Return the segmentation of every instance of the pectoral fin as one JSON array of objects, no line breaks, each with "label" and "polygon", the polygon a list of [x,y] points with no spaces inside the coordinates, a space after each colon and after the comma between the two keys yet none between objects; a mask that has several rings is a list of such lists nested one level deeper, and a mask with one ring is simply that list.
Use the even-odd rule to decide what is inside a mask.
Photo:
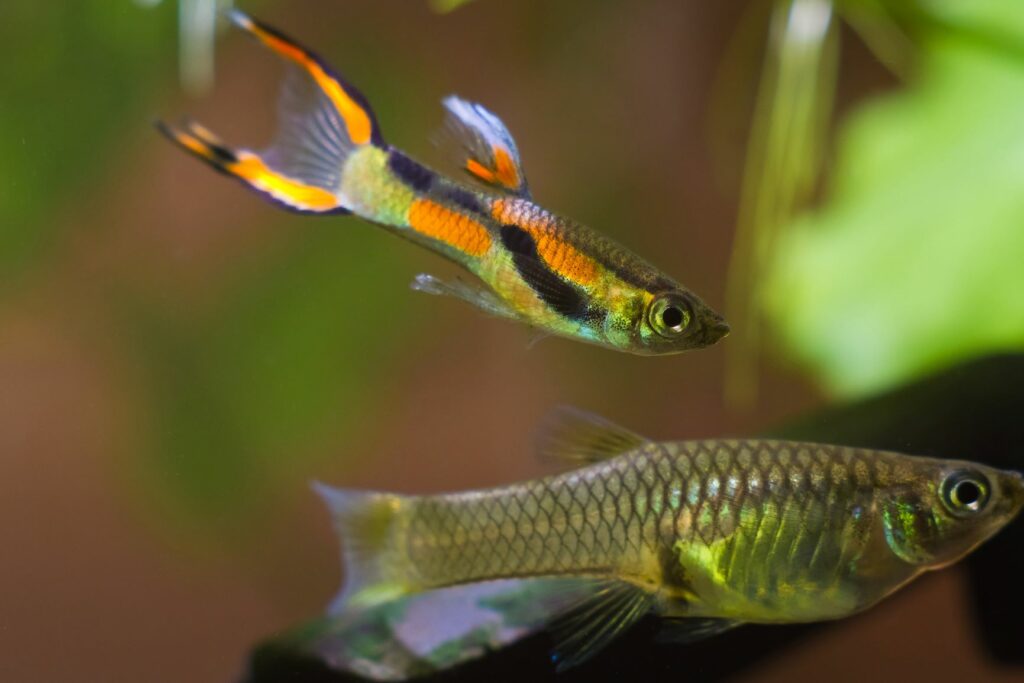
[{"label": "pectoral fin", "polygon": [[663,620],[656,637],[657,642],[664,643],[677,643],[681,644],[690,643],[714,636],[740,626],[742,622],[727,619],[713,618],[671,618]]},{"label": "pectoral fin", "polygon": [[635,624],[650,611],[654,603],[654,595],[634,585],[619,580],[593,581],[592,591],[575,606],[552,624],[551,632],[556,641],[551,657],[559,672],[583,663],[592,657]]},{"label": "pectoral fin", "polygon": [[488,289],[483,286],[470,284],[460,279],[446,281],[429,274],[418,274],[410,285],[413,290],[441,296],[451,296],[462,300],[492,315],[512,319],[518,319],[517,314],[500,300]]}]

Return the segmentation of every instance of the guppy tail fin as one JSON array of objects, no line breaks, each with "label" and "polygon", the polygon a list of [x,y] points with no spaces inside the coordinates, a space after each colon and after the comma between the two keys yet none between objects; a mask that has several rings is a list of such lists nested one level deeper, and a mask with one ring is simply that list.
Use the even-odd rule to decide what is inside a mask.
[{"label": "guppy tail fin", "polygon": [[405,500],[401,495],[335,488],[315,481],[312,486],[328,506],[336,528],[342,540],[342,561],[344,572],[344,587],[327,611],[331,614],[371,607],[412,592],[415,588],[407,579],[397,552],[399,545],[396,541],[397,527]]},{"label": "guppy tail fin", "polygon": [[360,145],[384,146],[375,118],[364,97],[339,77],[316,55],[278,32],[237,10],[229,12],[231,21],[290,64],[278,105],[278,132],[271,146],[259,152],[230,148],[199,124],[189,123],[180,128],[158,123],[160,130],[177,144],[222,172],[234,177],[269,200],[288,209],[304,213],[329,214],[350,212],[340,192],[342,172],[347,159]]}]

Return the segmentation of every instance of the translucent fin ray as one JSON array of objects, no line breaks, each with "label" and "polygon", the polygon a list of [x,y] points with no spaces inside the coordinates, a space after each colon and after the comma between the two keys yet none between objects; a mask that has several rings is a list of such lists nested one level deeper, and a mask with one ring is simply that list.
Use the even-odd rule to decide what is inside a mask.
[{"label": "translucent fin ray", "polygon": [[414,279],[410,286],[413,290],[441,296],[451,296],[462,300],[494,316],[514,319],[519,318],[517,314],[500,300],[488,289],[483,286],[470,284],[460,279],[446,281],[429,274],[419,274]]},{"label": "translucent fin ray", "polygon": [[683,644],[695,642],[717,635],[740,626],[742,622],[721,618],[673,618],[669,619],[663,619],[656,636],[657,642]]},{"label": "translucent fin ray", "polygon": [[402,506],[402,497],[393,494],[334,488],[315,481],[312,486],[328,506],[343,547],[344,588],[331,605],[329,612],[334,614],[363,609],[392,600],[414,589],[404,579],[404,574],[395,555],[394,538],[396,522]]},{"label": "translucent fin ray", "polygon": [[354,146],[371,143],[380,146],[385,145],[372,111],[363,95],[339,76],[317,55],[275,29],[255,20],[239,10],[233,10],[228,14],[234,24],[252,36],[283,59],[292,63],[304,72],[330,102],[344,125],[344,133]]},{"label": "translucent fin ray", "polygon": [[603,461],[649,444],[650,440],[595,414],[569,406],[558,406],[547,415],[538,430],[535,440],[536,451],[542,459],[584,465]]},{"label": "translucent fin ray", "polygon": [[272,167],[258,154],[247,150],[228,147],[211,132],[194,122],[184,122],[180,128],[163,122],[157,122],[157,128],[174,143],[191,154],[199,158],[220,172],[235,178],[272,202],[292,211],[317,214],[335,214],[348,212],[334,192],[300,177],[293,177]]},{"label": "translucent fin ray", "polygon": [[583,663],[598,653],[612,641],[638,622],[654,606],[654,595],[634,585],[619,580],[593,580],[593,590],[573,608],[569,610],[551,626],[555,642],[552,658],[559,672]]},{"label": "translucent fin ray", "polygon": [[348,158],[358,146],[370,144],[384,146],[375,118],[364,97],[339,77],[316,55],[274,29],[255,20],[238,10],[228,12],[232,22],[288,62],[287,74],[278,105],[278,130],[274,141],[267,149],[256,151],[229,148],[199,124],[189,123],[180,128],[158,123],[160,128],[172,141],[226,174],[234,177],[272,201],[293,211],[322,214],[350,212],[342,198],[342,175]]}]

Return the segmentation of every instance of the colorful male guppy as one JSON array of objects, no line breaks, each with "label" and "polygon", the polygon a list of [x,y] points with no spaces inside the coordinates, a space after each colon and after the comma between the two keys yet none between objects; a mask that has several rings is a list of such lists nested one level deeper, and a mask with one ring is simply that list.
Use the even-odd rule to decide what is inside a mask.
[{"label": "colorful male guppy", "polygon": [[[421,652],[415,666],[444,666],[544,626],[554,628],[556,661],[564,668],[584,661],[648,612],[663,615],[672,637],[685,640],[714,634],[743,622],[780,623],[838,619],[871,606],[923,572],[954,563],[1008,523],[1024,505],[1024,481],[1020,474],[973,463],[800,442],[737,440],[655,443],[599,418],[565,410],[550,425],[540,443],[544,453],[587,465],[565,474],[493,489],[441,495],[415,496],[338,490],[317,485],[331,509],[344,546],[345,588],[331,610],[343,634],[351,635],[363,623],[390,623],[391,653],[375,638],[375,659],[346,648],[352,637],[320,642],[317,650],[337,663],[379,678],[402,678],[412,670],[409,652]],[[492,633],[490,640],[462,650],[454,646],[470,635],[454,636],[441,647],[426,647],[422,641],[443,629],[438,614],[454,603],[478,617],[465,634]],[[433,611],[433,629],[405,629],[393,610],[401,608],[407,620]],[[490,619],[499,626],[485,630],[479,624],[503,610],[512,617]]]},{"label": "colorful male guppy", "polygon": [[160,123],[161,130],[180,146],[279,205],[295,211],[316,214],[354,214],[446,256],[476,275],[486,287],[419,274],[412,285],[415,290],[458,297],[492,314],[524,322],[550,333],[642,355],[669,354],[713,344],[730,330],[723,319],[693,293],[619,245],[574,222],[546,211],[532,202],[515,143],[502,122],[482,106],[452,96],[444,99],[450,135],[461,145],[462,166],[473,178],[492,187],[492,191],[468,189],[430,170],[384,142],[374,116],[362,94],[339,78],[320,58],[274,30],[235,10],[231,20],[289,63],[289,72],[280,102],[278,135],[272,145],[260,153],[227,147],[206,129],[192,122],[179,129]]}]

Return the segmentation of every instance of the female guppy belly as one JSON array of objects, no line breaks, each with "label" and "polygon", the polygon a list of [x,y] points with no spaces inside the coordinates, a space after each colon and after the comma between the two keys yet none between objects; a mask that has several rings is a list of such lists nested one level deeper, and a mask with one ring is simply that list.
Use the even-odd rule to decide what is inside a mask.
[{"label": "female guppy belly", "polygon": [[[769,441],[710,441],[647,445],[638,451],[571,473],[498,489],[414,499],[407,518],[403,547],[423,589],[501,578],[547,576],[616,578],[657,593],[660,611],[669,616],[710,616],[757,622],[809,621],[843,616],[873,603],[889,592],[895,559],[883,543],[873,504],[871,460],[855,449]],[[876,574],[889,577],[884,586],[871,578]]]}]

